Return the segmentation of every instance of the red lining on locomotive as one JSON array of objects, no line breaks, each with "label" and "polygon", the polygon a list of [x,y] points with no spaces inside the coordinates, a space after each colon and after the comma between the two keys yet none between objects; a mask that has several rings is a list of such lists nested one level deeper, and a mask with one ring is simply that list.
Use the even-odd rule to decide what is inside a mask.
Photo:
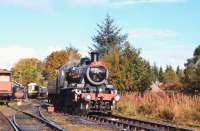
[{"label": "red lining on locomotive", "polygon": [[91,67],[98,67],[103,66],[101,67],[107,68],[107,64],[105,62],[101,61],[95,61],[91,63],[90,66]]},{"label": "red lining on locomotive", "polygon": [[117,94],[112,94],[98,93],[99,94],[91,93],[82,93],[81,96],[82,100],[83,99],[88,95],[92,96],[91,97],[91,100],[98,100],[98,98],[101,100],[111,101],[114,100],[114,99]]}]

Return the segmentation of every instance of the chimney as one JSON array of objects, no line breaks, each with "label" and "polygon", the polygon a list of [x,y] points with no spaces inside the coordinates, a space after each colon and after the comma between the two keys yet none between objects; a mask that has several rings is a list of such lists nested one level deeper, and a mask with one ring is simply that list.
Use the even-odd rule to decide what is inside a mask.
[{"label": "chimney", "polygon": [[91,52],[91,62],[99,61],[99,53],[97,52]]}]

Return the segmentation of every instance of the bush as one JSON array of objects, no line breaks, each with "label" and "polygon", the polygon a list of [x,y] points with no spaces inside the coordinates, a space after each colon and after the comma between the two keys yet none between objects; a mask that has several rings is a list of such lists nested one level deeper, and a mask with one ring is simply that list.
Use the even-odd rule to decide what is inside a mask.
[{"label": "bush", "polygon": [[175,122],[178,124],[190,125],[191,123],[200,124],[200,105],[199,107],[200,100],[200,96],[189,96],[182,94],[176,93],[168,93],[168,94],[160,92],[158,93],[147,92],[142,95],[142,97],[139,93],[135,93],[127,94],[123,95],[121,100],[118,105],[120,109],[118,112],[125,115],[129,114],[128,116],[134,115],[138,115],[140,117],[148,117],[158,119],[163,119],[168,121]]},{"label": "bush", "polygon": [[168,108],[164,108],[166,109],[162,110],[158,116],[162,119],[166,120],[171,121],[174,119],[175,115],[173,111]]},{"label": "bush", "polygon": [[151,106],[152,105],[147,105],[149,104],[145,105],[142,105],[137,108],[137,112],[141,114],[147,115],[152,113],[153,109]]}]

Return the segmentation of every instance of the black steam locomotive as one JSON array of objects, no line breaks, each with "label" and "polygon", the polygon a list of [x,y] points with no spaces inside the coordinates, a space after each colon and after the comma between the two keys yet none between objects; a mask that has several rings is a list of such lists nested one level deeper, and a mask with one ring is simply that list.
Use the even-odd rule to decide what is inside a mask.
[{"label": "black steam locomotive", "polygon": [[117,103],[120,99],[120,97],[117,93],[117,91],[113,86],[108,84],[107,82],[108,74],[108,70],[105,63],[103,61],[99,61],[99,54],[95,52],[91,52],[91,59],[87,58],[83,58],[79,61],[73,60],[75,61],[71,61],[67,64],[62,66],[57,72],[57,77],[55,81],[49,81],[48,84],[48,101],[54,105],[56,109],[57,109],[70,112],[82,113],[94,111],[101,112],[109,112],[111,111],[111,107]]}]

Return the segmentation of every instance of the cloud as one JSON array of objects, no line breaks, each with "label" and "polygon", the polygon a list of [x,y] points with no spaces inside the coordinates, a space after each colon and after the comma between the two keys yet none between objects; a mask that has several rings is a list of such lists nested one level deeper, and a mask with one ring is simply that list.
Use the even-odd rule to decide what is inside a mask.
[{"label": "cloud", "polygon": [[42,11],[46,10],[44,11],[50,11],[52,8],[54,0],[0,0],[0,5],[11,6],[16,6],[26,8],[31,10],[35,10],[39,11],[44,10]]},{"label": "cloud", "polygon": [[66,0],[69,2],[80,5],[99,5],[97,6],[104,5],[109,5],[114,6],[112,5],[121,6],[126,5],[141,4],[146,4],[161,3],[180,3],[188,1],[186,0]]},{"label": "cloud", "polygon": [[8,46],[10,47],[0,48],[0,68],[5,68],[10,69],[19,59],[24,58],[28,58],[33,57],[37,58],[36,52],[33,48],[29,48],[17,46]]},{"label": "cloud", "polygon": [[161,3],[180,3],[188,1],[186,0],[111,0],[113,5],[125,5],[140,4],[146,4]]},{"label": "cloud", "polygon": [[164,67],[167,65],[173,65],[171,66],[175,68],[179,65],[182,68],[184,68],[184,63],[186,63],[187,59],[192,57],[192,54],[195,47],[193,47],[189,44],[187,44],[175,43],[171,44],[167,42],[161,42],[163,43],[158,43],[150,46],[153,48],[143,48],[142,51],[142,56],[152,64],[156,63],[156,65]]},{"label": "cloud", "polygon": [[150,28],[136,28],[138,29],[134,29],[129,33],[130,37],[137,38],[143,38],[141,39],[148,38],[152,38],[159,39],[157,38],[161,39],[166,38],[170,38],[177,37],[179,34],[177,32],[169,30],[156,29]]},{"label": "cloud", "polygon": [[[140,4],[144,4],[161,3],[178,3],[185,2],[188,0],[65,0],[68,2],[77,5],[90,5],[103,6],[101,5],[108,6],[114,6],[112,5],[120,6],[125,5]],[[46,11],[51,12],[53,8],[54,5],[58,3],[61,3],[61,1],[57,0],[0,0],[0,5],[11,6],[15,6],[24,8],[32,10],[41,11]]]},{"label": "cloud", "polygon": [[110,1],[108,0],[67,0],[68,2],[79,5],[103,5],[108,3]]},{"label": "cloud", "polygon": [[188,58],[192,57],[192,54],[195,47],[185,43],[180,42],[179,40],[181,33],[171,30],[167,29],[149,28],[138,28],[136,29],[132,29],[129,34],[130,40],[132,40],[133,38],[135,44],[133,45],[138,48],[142,48],[142,56],[149,61],[152,65],[156,62],[156,65],[164,67],[167,65],[172,65],[175,69],[178,65],[182,68],[184,67],[184,63],[186,62]]}]

